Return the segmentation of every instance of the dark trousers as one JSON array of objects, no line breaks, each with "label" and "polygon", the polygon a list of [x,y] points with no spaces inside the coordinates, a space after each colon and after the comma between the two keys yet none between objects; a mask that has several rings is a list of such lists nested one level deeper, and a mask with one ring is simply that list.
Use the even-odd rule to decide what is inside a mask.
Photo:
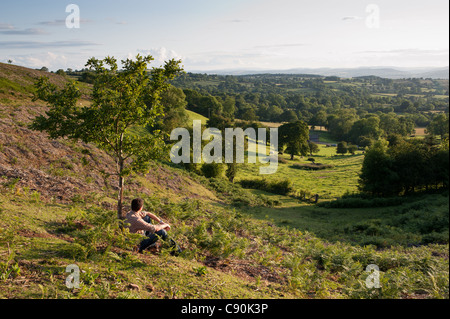
[{"label": "dark trousers", "polygon": [[[145,232],[146,238],[141,242],[140,246],[139,251],[143,252],[142,251],[148,248],[157,242],[160,237],[163,240],[167,240],[168,236],[167,232],[165,230],[161,230],[155,233]],[[145,222],[152,224],[151,219],[148,215],[144,219]]]},{"label": "dark trousers", "polygon": [[[160,231],[153,233],[151,233],[147,231],[145,234],[147,238],[143,239],[140,245],[139,252],[141,252],[155,244],[160,238],[164,241],[167,241],[169,236],[165,230],[160,230]],[[176,243],[176,242],[171,239],[169,241],[172,248],[173,248],[173,252],[174,254],[179,253],[181,253],[181,249],[179,247]],[[147,216],[143,220],[151,224],[151,218]]]}]

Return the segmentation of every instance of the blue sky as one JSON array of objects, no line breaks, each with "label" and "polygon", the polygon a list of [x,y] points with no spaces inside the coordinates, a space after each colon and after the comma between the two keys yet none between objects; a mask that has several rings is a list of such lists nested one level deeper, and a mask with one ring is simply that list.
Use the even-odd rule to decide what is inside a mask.
[{"label": "blue sky", "polygon": [[[381,66],[416,67],[447,66],[449,57],[449,2],[445,0],[232,0],[168,0],[164,1],[124,0],[67,1],[55,0],[15,0],[2,3],[0,11],[0,61],[5,62],[9,59],[20,65],[35,68],[46,66],[52,69],[82,68],[90,56],[100,58],[109,55],[122,59],[140,54],[152,54],[157,65],[170,58],[181,58],[187,71],[205,71],[227,69],[282,69],[299,68]],[[70,29],[66,27],[66,6],[72,3],[80,8],[80,29]]]}]

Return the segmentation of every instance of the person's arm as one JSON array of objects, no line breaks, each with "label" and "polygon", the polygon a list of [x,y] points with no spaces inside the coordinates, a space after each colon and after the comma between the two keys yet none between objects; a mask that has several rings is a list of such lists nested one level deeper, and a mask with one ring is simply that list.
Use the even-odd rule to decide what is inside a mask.
[{"label": "person's arm", "polygon": [[144,221],[143,219],[137,216],[131,216],[128,220],[129,224],[130,222],[130,227],[135,231],[139,231],[141,230],[148,231],[152,233],[153,233],[157,231],[155,225],[153,225]]},{"label": "person's arm", "polygon": [[153,226],[155,230],[155,232],[157,232],[161,230],[170,230],[171,228],[172,227],[168,224],[164,223],[156,225]]},{"label": "person's arm", "polygon": [[169,224],[163,223],[155,225],[149,223],[138,217],[133,217],[130,221],[134,228],[134,229],[139,230],[149,231],[150,233],[154,233],[164,229],[165,230],[170,230],[171,226]]},{"label": "person's arm", "polygon": [[163,220],[152,213],[148,212],[145,212],[146,216],[148,216],[153,220],[161,224],[165,223],[163,221]]}]

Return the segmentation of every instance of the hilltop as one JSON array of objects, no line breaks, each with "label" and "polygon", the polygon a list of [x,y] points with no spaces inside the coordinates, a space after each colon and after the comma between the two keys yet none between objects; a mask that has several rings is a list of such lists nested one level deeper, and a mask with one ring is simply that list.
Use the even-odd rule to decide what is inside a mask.
[{"label": "hilltop", "polygon": [[[28,125],[34,117],[45,112],[48,108],[41,101],[32,101],[33,83],[39,76],[48,76],[51,82],[63,86],[68,78],[50,73],[0,63],[0,298],[314,298],[448,298],[448,192],[419,196],[390,203],[388,199],[375,207],[338,208],[317,206],[302,202],[297,197],[241,188],[238,181],[255,176],[256,167],[245,166],[234,184],[223,178],[208,178],[167,162],[154,162],[149,174],[130,176],[126,182],[125,203],[138,196],[144,198],[147,210],[155,212],[173,225],[172,234],[185,250],[180,257],[173,257],[163,248],[159,254],[146,253],[141,255],[136,252],[136,238],[123,233],[115,218],[117,187],[112,171],[113,161],[94,145],[61,139],[51,141],[46,134],[30,130]],[[278,177],[293,176],[295,187],[318,189],[327,201],[356,190],[357,173],[364,154],[334,157],[335,150],[323,145],[318,159],[334,168],[319,172],[293,170],[287,156],[282,159]],[[82,269],[81,288],[72,289],[65,287],[65,266],[77,264]],[[368,274],[365,270],[370,263],[380,267],[382,290],[368,289],[365,283]],[[83,82],[80,88],[88,93],[90,86]],[[86,94],[79,103],[90,103]],[[191,112],[190,117],[206,119]]]},{"label": "hilltop", "polygon": [[224,75],[240,75],[263,74],[297,74],[321,76],[336,76],[344,78],[351,78],[365,76],[377,76],[392,79],[417,78],[449,79],[449,67],[424,68],[407,68],[385,67],[370,67],[348,68],[300,68],[281,70],[223,70],[201,71],[191,71],[194,73],[200,73]]}]

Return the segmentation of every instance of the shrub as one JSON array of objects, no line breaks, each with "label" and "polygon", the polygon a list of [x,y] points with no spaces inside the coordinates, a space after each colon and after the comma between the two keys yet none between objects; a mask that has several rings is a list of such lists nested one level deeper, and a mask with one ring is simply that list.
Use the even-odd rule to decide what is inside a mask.
[{"label": "shrub", "polygon": [[223,172],[223,165],[218,163],[211,163],[209,164],[203,164],[201,170],[202,173],[205,177],[210,178],[217,178],[222,176]]},{"label": "shrub", "polygon": [[341,154],[343,155],[347,153],[348,153],[348,146],[346,142],[340,142],[339,144],[338,142],[337,149],[337,154]]},{"label": "shrub", "polygon": [[[206,178],[202,183],[209,188],[211,188],[216,192],[219,197],[230,199],[233,205],[238,207],[245,206],[274,206],[275,202],[270,200],[266,197],[261,195],[256,195],[243,188],[239,185],[231,183],[225,179],[217,178],[212,178],[208,180]],[[209,181],[208,183],[205,181]]]},{"label": "shrub", "polygon": [[197,163],[182,163],[181,165],[187,170],[194,173],[198,175],[200,175],[202,174],[201,169],[202,169],[202,165]]},{"label": "shrub", "polygon": [[324,164],[318,163],[309,163],[305,164],[295,164],[290,167],[296,169],[311,170],[319,170],[330,169],[334,167],[333,165]]},{"label": "shrub", "polygon": [[257,189],[276,194],[283,195],[288,195],[294,191],[293,187],[292,182],[288,179],[269,181],[266,179],[244,179],[239,182],[242,186],[242,187],[246,188]]},{"label": "shrub", "polygon": [[363,208],[380,207],[384,207],[397,206],[402,204],[405,200],[401,198],[397,197],[387,198],[374,198],[366,197],[362,195],[361,196],[355,195],[343,197],[334,201],[327,202],[323,202],[319,204],[320,207],[333,208]]},{"label": "shrub", "polygon": [[295,197],[303,201],[310,201],[315,200],[316,194],[314,194],[308,190],[300,189],[295,192]]}]

